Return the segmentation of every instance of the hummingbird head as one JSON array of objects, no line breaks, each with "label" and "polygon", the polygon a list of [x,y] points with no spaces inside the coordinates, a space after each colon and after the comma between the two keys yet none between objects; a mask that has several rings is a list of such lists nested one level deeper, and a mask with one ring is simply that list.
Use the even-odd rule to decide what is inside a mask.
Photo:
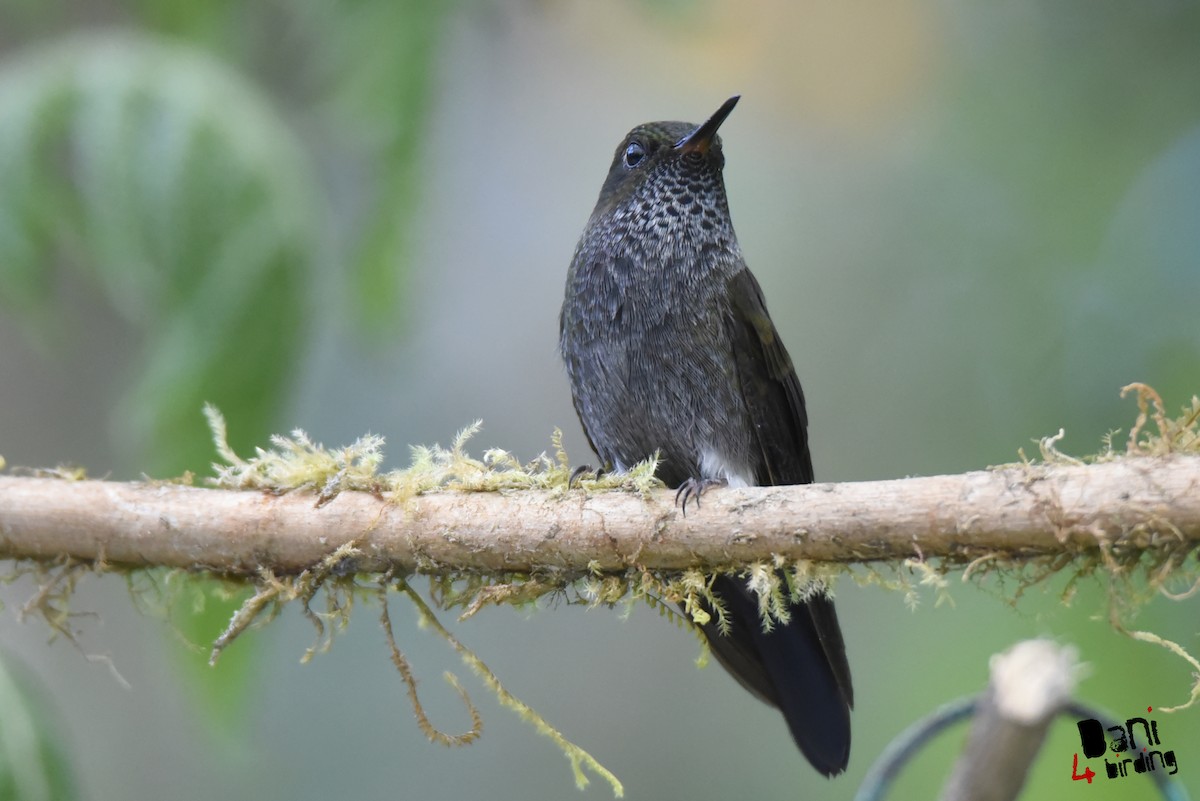
[{"label": "hummingbird head", "polygon": [[639,125],[628,133],[617,148],[593,215],[593,220],[622,221],[621,229],[642,234],[667,233],[683,220],[711,231],[729,220],[722,175],[724,161],[718,129],[738,102],[739,96],[730,97],[707,121],[699,125],[681,122],[655,122]]}]

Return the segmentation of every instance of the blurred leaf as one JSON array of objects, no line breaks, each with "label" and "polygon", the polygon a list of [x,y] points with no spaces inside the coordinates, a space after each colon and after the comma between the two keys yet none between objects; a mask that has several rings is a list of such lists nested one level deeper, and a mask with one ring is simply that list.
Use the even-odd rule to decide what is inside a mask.
[{"label": "blurred leaf", "polygon": [[[377,332],[393,323],[408,262],[413,218],[419,208],[422,139],[431,103],[434,61],[448,16],[456,4],[446,2],[351,0],[340,3],[310,2],[302,11],[308,28],[321,42],[316,78],[329,102],[325,114],[342,129],[346,120],[354,120],[354,128],[340,132],[354,140],[370,200],[361,229],[354,236],[357,252],[351,259],[355,317],[370,332]],[[486,124],[479,133],[486,137]]]},{"label": "blurred leaf", "polygon": [[[38,324],[60,326],[75,336],[87,336],[52,307],[53,269],[61,250],[92,277],[108,302],[142,334],[142,353],[115,422],[120,440],[140,469],[158,475],[207,470],[214,452],[201,412],[203,402],[212,401],[230,413],[234,448],[264,441],[286,389],[300,347],[316,228],[307,157],[291,130],[248,82],[199,50],[139,34],[87,35],[29,51],[0,67],[0,261],[0,300]],[[213,671],[204,658],[185,651],[181,662],[215,731],[236,730],[248,689],[251,647],[242,647]],[[215,582],[197,581],[187,590],[206,600],[193,615],[181,615],[177,624],[192,642],[209,643],[225,627],[236,605]]]},{"label": "blurred leaf", "polygon": [[184,38],[194,43],[203,43],[207,46],[216,48],[229,44],[237,28],[235,13],[246,5],[235,0],[210,0],[200,3],[182,1],[146,0],[131,0],[126,4],[134,10],[139,20],[145,25],[158,32]]},{"label": "blurred leaf", "polygon": [[0,659],[0,801],[70,801],[78,796],[63,742],[44,694],[40,692],[34,677],[24,671],[14,670],[10,664]]},{"label": "blurred leaf", "polygon": [[210,648],[251,591],[244,588],[234,591],[220,581],[189,578],[186,586],[174,602],[174,618],[180,635],[199,648],[178,648],[176,663],[197,709],[204,717],[211,731],[231,756],[249,751],[250,729],[243,725],[251,685],[256,675],[257,655],[260,651],[254,638],[242,637],[235,646],[224,650],[216,666],[209,665]]},{"label": "blurred leaf", "polygon": [[26,314],[48,302],[53,255],[69,243],[72,260],[90,272],[111,304],[145,335],[141,366],[117,415],[122,442],[146,472],[169,474],[205,468],[212,452],[199,410],[206,399],[217,403],[242,425],[242,447],[265,436],[299,346],[298,332],[305,313],[303,293],[314,248],[315,218],[307,157],[289,128],[247,81],[202,53],[176,43],[134,34],[92,34],[30,51],[0,68],[0,297]]}]

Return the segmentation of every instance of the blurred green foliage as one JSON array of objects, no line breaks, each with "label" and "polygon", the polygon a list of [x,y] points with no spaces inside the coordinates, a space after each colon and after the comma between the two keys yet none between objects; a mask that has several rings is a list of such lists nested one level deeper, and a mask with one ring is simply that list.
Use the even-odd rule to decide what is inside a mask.
[{"label": "blurred green foliage", "polygon": [[369,156],[367,166],[373,176],[360,227],[352,231],[348,257],[355,315],[369,332],[378,333],[396,328],[390,322],[403,314],[403,305],[396,302],[402,291],[414,208],[421,191],[420,147],[431,102],[431,74],[452,2],[354,0],[335,4],[310,2],[305,11],[309,30],[324,33],[316,78],[321,96],[327,98],[321,113],[343,126],[342,135],[351,136],[356,150]]},{"label": "blurred green foliage", "polygon": [[251,85],[199,50],[141,34],[96,33],[25,52],[0,69],[0,297],[35,326],[71,337],[87,336],[55,306],[55,268],[64,263],[85,273],[116,311],[139,333],[141,353],[117,422],[122,440],[146,472],[162,475],[203,468],[212,453],[198,411],[206,399],[238,409],[245,436],[261,437],[269,428],[302,341],[300,331],[308,303],[305,292],[313,252],[315,219],[308,165],[296,138]]},{"label": "blurred green foliage", "polygon": [[63,751],[62,740],[54,710],[47,702],[44,689],[34,676],[6,658],[0,658],[0,801],[73,801],[78,795],[74,773]]},{"label": "blurred green foliage", "polygon": [[[401,293],[409,210],[418,185],[416,163],[434,52],[449,3],[307,2],[268,7],[229,2],[175,3],[142,0],[111,10],[131,24],[128,31],[93,29],[63,37],[53,35],[81,11],[68,1],[6,6],[7,34],[24,32],[32,39],[0,64],[0,302],[23,320],[28,335],[53,349],[89,334],[60,303],[61,270],[81,275],[136,333],[137,349],[112,426],[127,468],[157,476],[206,471],[215,454],[199,409],[208,400],[231,414],[233,445],[247,451],[271,434],[309,340],[312,314],[340,313],[374,331],[389,325]],[[243,644],[223,657],[219,674],[189,650],[179,662],[213,731],[236,732],[250,684],[254,647]],[[185,640],[202,645],[217,637],[240,602],[217,584],[197,581],[176,600],[175,625]],[[319,201],[317,145],[305,139],[341,139],[336,155],[364,176],[368,198],[350,198],[354,214],[341,214]],[[282,65],[262,59],[258,48],[275,34],[296,40],[296,61]],[[353,288],[349,310],[315,300],[347,280]],[[324,283],[317,268],[344,263],[348,274]]]},{"label": "blurred green foliage", "polygon": [[[47,339],[87,336],[55,313],[56,268],[82,271],[137,333],[142,345],[114,423],[127,465],[158,476],[206,470],[213,452],[198,409],[212,401],[237,421],[230,437],[240,449],[266,440],[310,335],[310,314],[335,313],[360,322],[367,333],[393,327],[402,290],[410,212],[419,187],[419,143],[427,108],[433,57],[450,4],[362,0],[334,4],[310,2],[268,9],[233,3],[167,3],[146,1],[123,7],[138,32],[93,31],[27,45],[0,64],[0,299],[24,318],[32,335]],[[325,205],[317,189],[318,150],[361,179],[361,193]],[[36,10],[23,7],[11,17],[34,31],[73,11],[70,3],[49,3]],[[296,40],[293,63],[265,63],[256,49],[274,34]]]}]

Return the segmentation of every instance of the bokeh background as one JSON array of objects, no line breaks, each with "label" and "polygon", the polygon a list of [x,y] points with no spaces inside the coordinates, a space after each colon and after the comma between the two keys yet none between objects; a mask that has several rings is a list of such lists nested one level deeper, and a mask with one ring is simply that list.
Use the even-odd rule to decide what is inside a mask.
[{"label": "bokeh background", "polygon": [[[243,451],[297,425],[331,446],[371,431],[387,436],[391,467],[407,463],[407,443],[445,443],[466,423],[485,420],[474,448],[499,446],[531,459],[561,426],[574,462],[590,460],[554,347],[565,269],[620,136],[646,119],[702,120],[732,93],[744,98],[724,128],[728,186],[738,236],[806,386],[818,479],[844,481],[961,471],[1014,460],[1063,426],[1067,452],[1096,452],[1106,431],[1128,428],[1137,411],[1117,390],[1131,380],[1152,383],[1175,411],[1200,387],[1200,8],[1194,2],[1081,0],[997,3],[641,0],[240,2],[0,0],[0,452],[11,467],[74,464],[115,480],[205,471],[213,456],[199,408],[210,399],[229,416],[232,443]],[[73,599],[80,649],[16,614],[34,588],[27,579],[0,588],[0,730],[9,766],[54,765],[42,798],[609,798],[602,782],[578,794],[563,756],[489,696],[403,602],[392,613],[436,724],[455,732],[469,723],[440,672],[459,672],[486,717],[483,740],[466,750],[430,745],[417,730],[370,604],[359,606],[331,652],[300,666],[313,632],[296,610],[232,647],[215,671],[174,635],[212,639],[230,605],[210,591],[202,615],[175,612],[170,623],[137,608],[120,577],[85,578]],[[696,640],[642,609],[491,609],[454,629],[522,697],[623,779],[629,798],[850,798],[871,761],[907,723],[985,683],[988,656],[1038,634],[1075,644],[1090,667],[1078,694],[1125,717],[1187,699],[1191,671],[1180,658],[1112,632],[1101,580],[1086,579],[1069,609],[1058,602],[1063,581],[1033,588],[1013,606],[1014,584],[951,580],[952,603],[909,610],[900,594],[844,581],[836,589],[856,682],[855,743],[847,776],[819,779],[796,752],[778,715],[749,697],[717,667],[695,670]],[[1144,779],[1069,781],[1075,725],[1056,725],[1025,798],[1148,798]],[[1200,711],[1157,716],[1184,783],[1200,786]],[[907,770],[893,798],[933,797],[962,741],[956,729]],[[1197,650],[1196,603],[1158,600],[1132,622]],[[20,723],[44,737],[41,757],[21,751]],[[87,654],[110,654],[129,688]]]}]

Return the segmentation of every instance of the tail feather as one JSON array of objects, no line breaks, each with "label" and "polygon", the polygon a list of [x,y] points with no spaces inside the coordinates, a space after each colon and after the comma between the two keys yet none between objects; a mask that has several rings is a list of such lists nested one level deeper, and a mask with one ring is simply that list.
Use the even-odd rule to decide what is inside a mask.
[{"label": "tail feather", "polygon": [[813,766],[827,777],[843,772],[848,762],[851,737],[849,712],[853,704],[853,691],[843,642],[832,600],[822,594],[791,606],[791,621],[786,625],[776,625],[769,633],[763,630],[757,599],[741,580],[720,576],[714,584],[714,591],[723,601],[733,624],[729,635],[721,635],[714,622],[703,627],[716,658],[744,687],[763,700],[779,708],[798,747]]}]

